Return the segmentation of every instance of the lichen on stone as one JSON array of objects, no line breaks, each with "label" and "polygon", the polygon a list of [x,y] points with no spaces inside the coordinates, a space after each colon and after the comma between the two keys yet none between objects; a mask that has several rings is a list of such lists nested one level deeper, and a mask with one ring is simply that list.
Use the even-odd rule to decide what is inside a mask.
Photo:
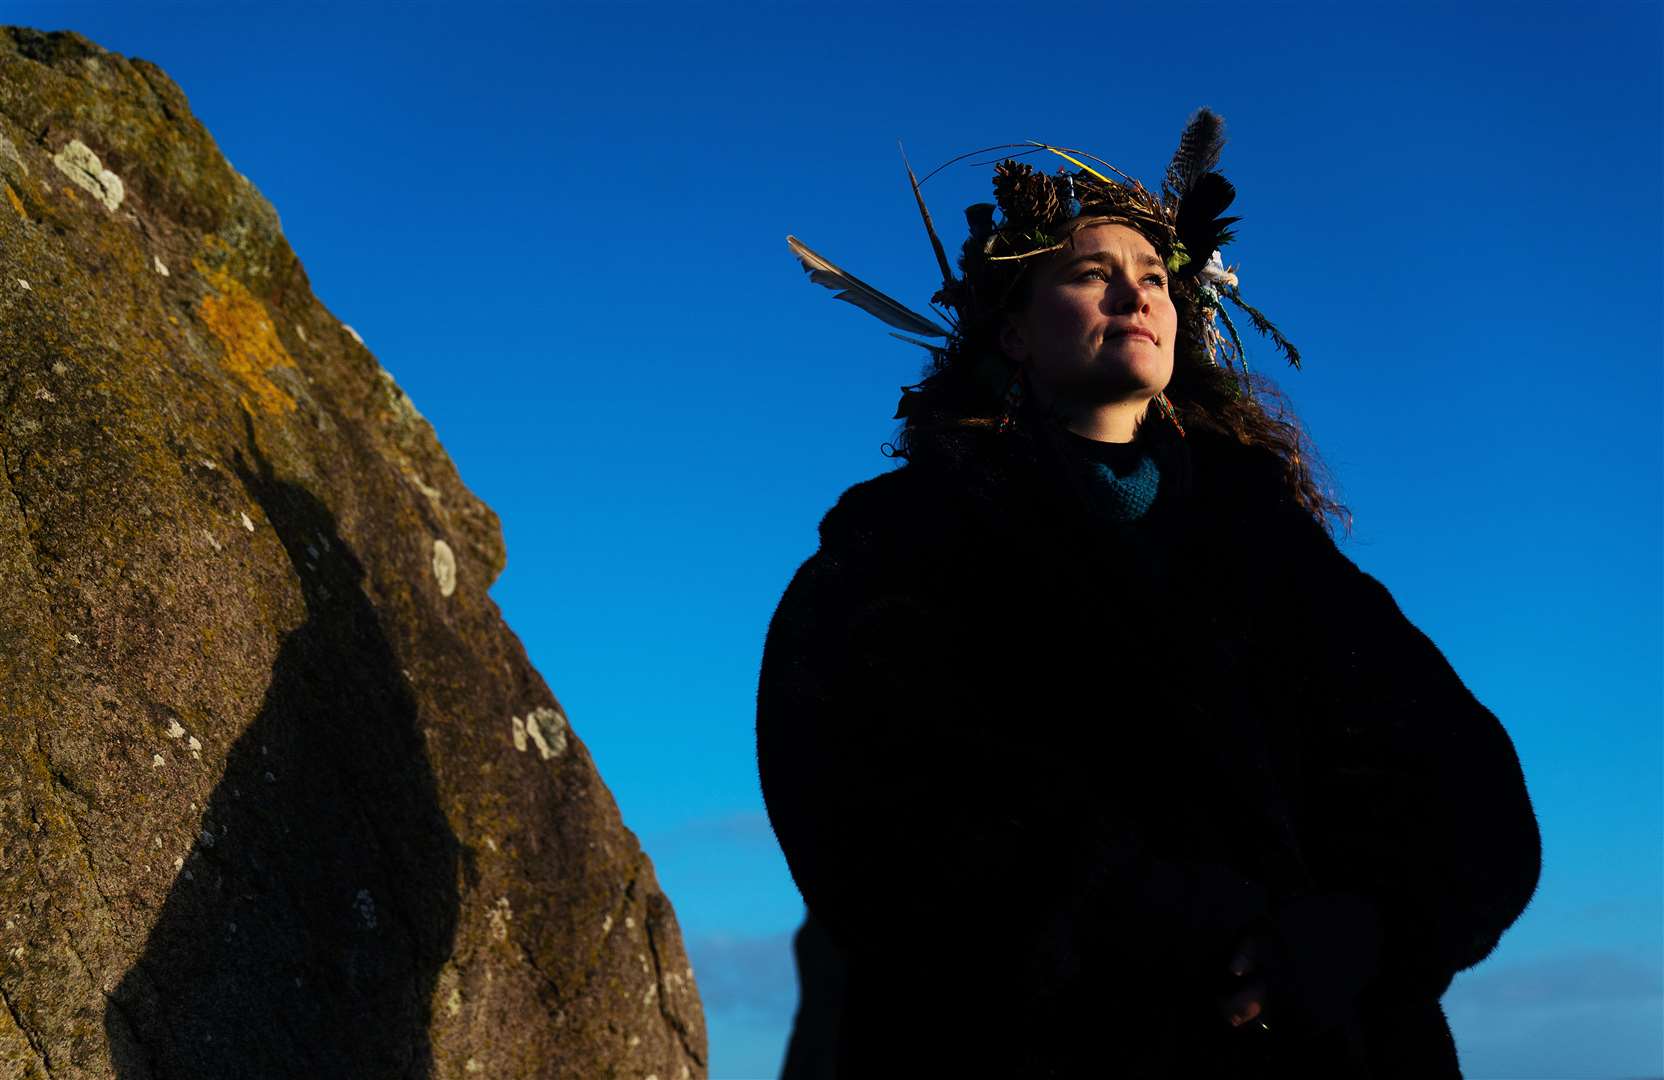
[{"label": "lichen on stone", "polygon": [[294,368],[295,362],[277,335],[267,310],[244,286],[224,270],[210,268],[199,261],[194,265],[213,292],[203,297],[197,306],[197,316],[223,347],[221,366],[241,381],[252,396],[252,404],[265,413],[287,413],[297,409],[294,397],[274,384],[267,374],[276,367]]},{"label": "lichen on stone", "polygon": [[119,176],[103,166],[97,154],[77,138],[71,141],[52,159],[54,165],[74,183],[93,195],[110,211],[117,210],[125,196],[125,187]]}]

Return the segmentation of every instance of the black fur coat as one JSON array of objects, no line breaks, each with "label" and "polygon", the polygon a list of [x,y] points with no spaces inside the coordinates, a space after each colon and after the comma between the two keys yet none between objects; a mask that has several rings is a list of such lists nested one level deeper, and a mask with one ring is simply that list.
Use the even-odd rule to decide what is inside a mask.
[{"label": "black fur coat", "polygon": [[[1359,570],[1284,492],[1271,456],[1195,430],[1183,441],[1164,431],[1145,435],[1164,477],[1155,508],[1131,526],[1099,516],[1079,463],[1058,438],[988,437],[957,458],[915,462],[848,490],[821,523],[821,548],[795,575],[770,625],[759,686],[758,760],[768,812],[798,887],[850,962],[838,1055],[839,1076],[1459,1077],[1440,998],[1455,972],[1484,958],[1531,898],[1540,866],[1537,828],[1510,738],[1376,581]],[[1227,1025],[1216,1002],[1240,984],[1227,969],[1243,939],[1259,941],[1271,990],[1264,1024]]]}]

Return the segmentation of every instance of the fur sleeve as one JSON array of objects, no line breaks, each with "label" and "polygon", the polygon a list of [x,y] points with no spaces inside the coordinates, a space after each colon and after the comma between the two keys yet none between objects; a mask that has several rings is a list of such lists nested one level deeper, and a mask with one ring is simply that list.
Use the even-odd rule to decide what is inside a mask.
[{"label": "fur sleeve", "polygon": [[1323,887],[1356,891],[1379,904],[1384,936],[1382,985],[1441,994],[1455,973],[1485,958],[1524,909],[1536,887],[1540,868],[1540,836],[1513,745],[1501,724],[1466,688],[1436,646],[1405,617],[1382,584],[1360,570],[1313,526],[1306,526],[1309,558],[1298,570],[1308,632],[1303,701],[1307,752],[1303,847]]}]

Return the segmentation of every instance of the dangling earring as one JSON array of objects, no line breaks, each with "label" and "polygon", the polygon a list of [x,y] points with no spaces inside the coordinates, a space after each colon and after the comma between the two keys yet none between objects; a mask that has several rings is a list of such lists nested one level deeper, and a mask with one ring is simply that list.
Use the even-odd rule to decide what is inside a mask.
[{"label": "dangling earring", "polygon": [[1024,375],[1027,362],[1021,362],[1014,366],[1011,377],[1002,393],[1003,408],[997,423],[997,430],[1002,434],[1010,431],[1015,424],[1015,413],[1019,411],[1026,395]]},{"label": "dangling earring", "polygon": [[1185,437],[1185,432],[1176,410],[1164,392],[1158,392],[1154,399],[1164,417],[1172,423],[1178,431],[1181,437]]}]

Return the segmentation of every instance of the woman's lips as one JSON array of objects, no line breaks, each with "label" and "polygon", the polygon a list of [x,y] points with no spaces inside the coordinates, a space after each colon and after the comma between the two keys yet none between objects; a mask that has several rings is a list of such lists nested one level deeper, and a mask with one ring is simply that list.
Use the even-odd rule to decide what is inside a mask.
[{"label": "woman's lips", "polygon": [[1155,345],[1156,339],[1152,332],[1142,327],[1131,327],[1113,331],[1107,336],[1112,339],[1130,337],[1140,337]]}]

